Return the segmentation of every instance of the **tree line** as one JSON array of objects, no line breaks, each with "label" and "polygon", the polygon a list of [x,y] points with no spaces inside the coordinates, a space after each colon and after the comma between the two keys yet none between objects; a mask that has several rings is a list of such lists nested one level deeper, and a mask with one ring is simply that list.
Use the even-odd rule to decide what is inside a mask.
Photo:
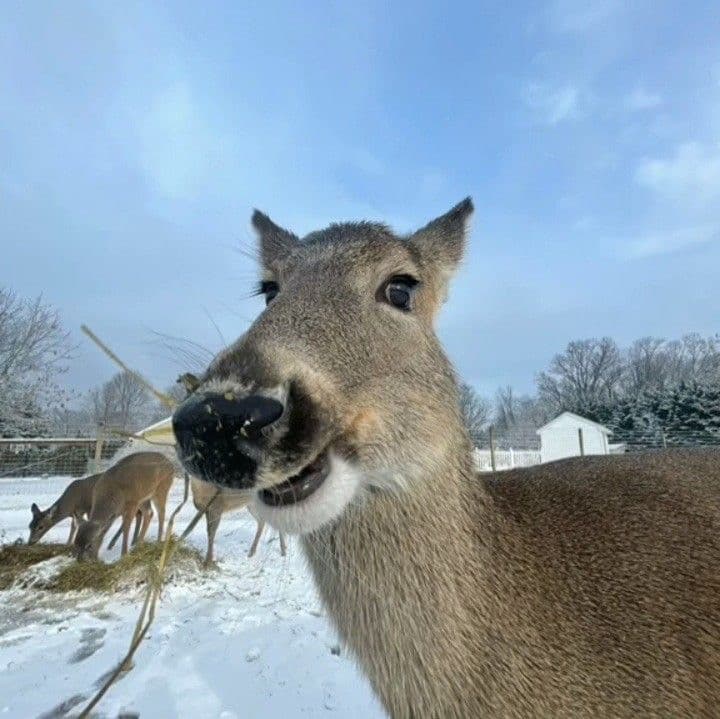
[{"label": "tree line", "polygon": [[[662,440],[700,442],[720,434],[720,334],[708,337],[689,333],[676,341],[644,336],[623,349],[611,337],[571,341],[564,350],[553,357],[546,369],[537,373],[535,394],[517,394],[511,386],[500,387],[492,398],[482,396],[466,383],[461,384],[461,411],[475,444],[487,442],[488,428],[492,425],[501,444],[504,437],[524,437],[527,443],[536,442],[535,429],[566,409],[608,425],[618,440],[639,443]],[[76,349],[56,310],[41,297],[24,299],[9,289],[0,287],[0,436],[94,435],[98,427],[132,432],[168,414],[129,373],[120,372],[81,396],[68,390],[62,381]],[[192,344],[175,346],[192,364],[197,362],[198,347]],[[184,390],[174,384],[165,391],[181,399]]]},{"label": "tree line", "polygon": [[610,337],[575,340],[553,357],[547,369],[536,374],[536,395],[516,396],[510,386],[499,389],[493,400],[481,396],[465,383],[461,389],[461,407],[471,436],[478,443],[487,441],[487,429],[492,424],[500,436],[509,432],[534,429],[563,411],[571,411],[604,424],[614,431],[614,440],[635,445],[720,443],[720,335],[705,337],[692,332],[675,341],[645,336],[623,349]]},{"label": "tree line", "polygon": [[[58,312],[40,296],[33,299],[22,298],[10,289],[0,287],[0,437],[85,436],[95,435],[99,426],[109,431],[131,432],[167,416],[167,409],[161,406],[130,373],[119,372],[106,381],[82,395],[67,389],[63,381],[77,348],[63,326]],[[183,389],[174,385],[166,391],[172,395],[183,396]]]}]

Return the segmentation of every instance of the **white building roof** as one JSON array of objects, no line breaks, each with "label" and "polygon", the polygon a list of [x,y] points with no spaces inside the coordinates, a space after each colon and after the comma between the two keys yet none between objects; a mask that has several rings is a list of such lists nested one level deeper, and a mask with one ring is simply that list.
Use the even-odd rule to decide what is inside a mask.
[{"label": "white building roof", "polygon": [[551,428],[563,419],[570,419],[575,421],[576,423],[585,425],[596,429],[606,435],[611,435],[614,433],[605,426],[584,417],[568,411],[565,411],[537,430],[537,434],[541,434]]},{"label": "white building roof", "polygon": [[176,443],[175,437],[172,426],[172,418],[169,417],[135,433],[134,438],[141,439],[155,444],[172,445]]}]

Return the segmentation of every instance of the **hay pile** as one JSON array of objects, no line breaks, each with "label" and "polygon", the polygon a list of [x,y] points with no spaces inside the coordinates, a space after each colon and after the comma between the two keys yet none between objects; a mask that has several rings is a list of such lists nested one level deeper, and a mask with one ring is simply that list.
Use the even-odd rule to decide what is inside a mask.
[{"label": "hay pile", "polygon": [[0,547],[0,590],[8,590],[31,566],[62,555],[70,556],[70,547],[64,544],[44,543],[38,543],[33,545],[21,544],[11,544]]},{"label": "hay pile", "polygon": [[[34,587],[60,593],[88,590],[107,593],[144,586],[149,580],[156,581],[156,570],[164,542],[144,542],[114,563],[95,561],[65,563],[57,572],[48,578],[32,582]],[[6,589],[17,582],[22,584],[22,576],[31,566],[63,554],[70,556],[69,548],[64,545],[38,544],[32,545],[10,545],[0,549],[0,589]],[[200,574],[203,566],[202,556],[198,550],[174,538],[169,541],[174,548],[166,577],[170,582],[175,574]]]}]

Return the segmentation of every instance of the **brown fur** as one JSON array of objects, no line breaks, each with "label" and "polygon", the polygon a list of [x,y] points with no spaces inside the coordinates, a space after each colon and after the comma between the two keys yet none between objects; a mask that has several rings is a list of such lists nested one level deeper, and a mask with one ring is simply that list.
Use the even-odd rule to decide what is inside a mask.
[{"label": "brown fur", "polygon": [[150,500],[156,506],[158,514],[158,540],[162,539],[167,497],[174,478],[175,467],[166,457],[157,452],[140,452],[124,457],[106,471],[96,483],[93,493],[93,499],[88,521],[80,524],[74,544],[79,559],[97,558],[102,540],[109,527],[118,516],[122,518],[122,555],[126,554],[129,547],[129,534],[133,518],[141,511],[143,519],[138,541],[142,541],[146,533],[152,514],[142,510]]},{"label": "brown fur", "polygon": [[310,536],[305,543],[321,594],[344,640],[350,644],[392,716],[482,717],[714,716],[720,696],[720,573],[716,562],[720,554],[720,452],[690,451],[581,458],[497,474],[445,476],[442,497],[434,490],[414,492],[398,508],[396,499],[377,494],[336,526]]},{"label": "brown fur", "polygon": [[[51,528],[68,517],[72,520],[67,544],[72,546],[79,523],[89,515],[92,504],[92,496],[95,485],[101,474],[96,474],[87,477],[72,481],[66,488],[56,502],[46,510],[40,510],[34,502],[31,507],[32,519],[29,525],[30,533],[28,544],[33,544],[40,540]],[[135,544],[138,540],[142,522],[148,512],[152,518],[152,508],[150,502],[145,502],[137,513],[135,528],[132,543]],[[121,527],[113,537],[108,545],[108,549],[112,548],[122,533]]]},{"label": "brown fur", "polygon": [[31,507],[32,519],[29,526],[30,532],[28,543],[33,544],[40,540],[50,529],[60,522],[68,518],[71,518],[71,526],[67,544],[72,545],[78,524],[90,512],[92,501],[92,491],[101,474],[95,474],[90,476],[71,481],[56,502],[46,510],[40,510],[34,502]]},{"label": "brown fur", "polygon": [[[720,699],[720,452],[688,451],[572,459],[523,470],[478,476],[473,470],[470,441],[462,422],[454,373],[435,336],[434,323],[450,277],[462,257],[471,202],[467,200],[409,237],[398,237],[381,224],[361,223],[334,225],[301,240],[258,212],[252,220],[260,236],[264,280],[277,283],[277,294],[245,335],[211,364],[197,389],[198,393],[227,392],[238,398],[266,389],[284,398],[284,412],[249,450],[256,468],[231,480],[254,494],[255,506],[261,507],[261,490],[282,483],[309,465],[320,453],[331,451],[362,474],[362,482],[338,516],[303,533],[302,542],[330,617],[392,717],[566,717],[717,716]],[[409,275],[418,280],[409,312],[390,307],[383,292],[389,277]],[[219,486],[224,484],[207,429],[196,446],[209,449],[194,459]]]}]

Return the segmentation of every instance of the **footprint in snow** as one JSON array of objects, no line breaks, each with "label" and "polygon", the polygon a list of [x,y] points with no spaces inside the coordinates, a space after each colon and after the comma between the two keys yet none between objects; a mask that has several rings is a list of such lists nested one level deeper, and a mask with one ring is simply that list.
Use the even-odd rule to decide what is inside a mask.
[{"label": "footprint in snow", "polygon": [[91,628],[82,630],[80,641],[80,645],[67,662],[73,664],[83,661],[97,652],[104,644],[104,637],[106,633],[106,629],[102,628]]}]

